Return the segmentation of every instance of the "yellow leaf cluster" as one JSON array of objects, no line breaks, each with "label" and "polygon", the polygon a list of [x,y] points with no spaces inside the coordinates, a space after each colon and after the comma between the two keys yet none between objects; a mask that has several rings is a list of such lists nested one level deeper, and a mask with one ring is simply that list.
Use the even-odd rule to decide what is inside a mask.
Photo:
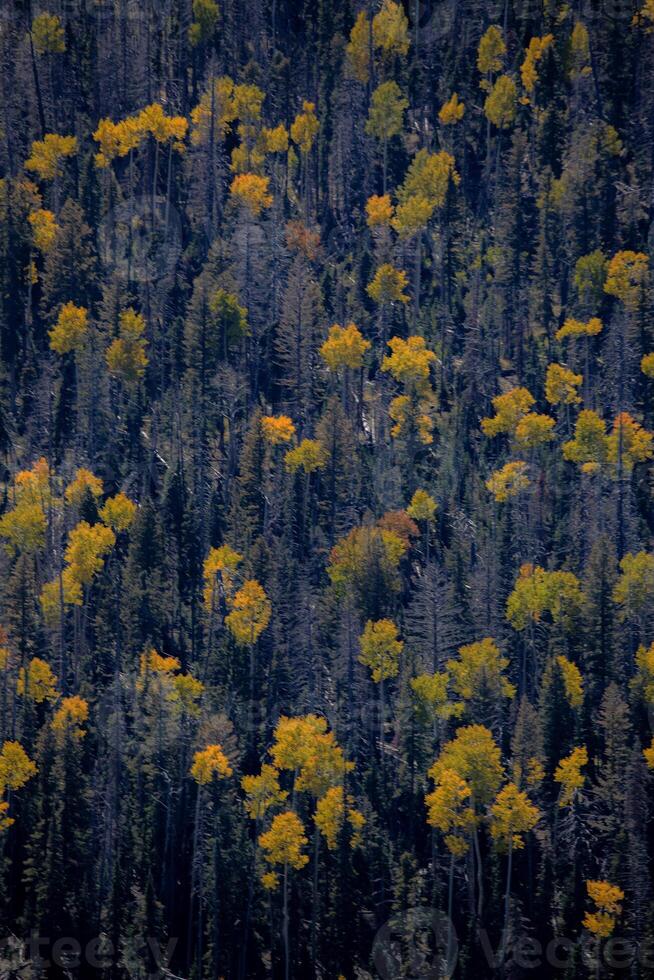
[{"label": "yellow leaf cluster", "polygon": [[492,403],[496,416],[483,418],[481,422],[481,428],[485,435],[490,437],[502,433],[513,434],[522,418],[528,413],[535,400],[527,388],[519,387],[492,398]]},{"label": "yellow leaf cluster", "polygon": [[486,692],[498,698],[502,697],[511,699],[515,696],[516,688],[504,677],[504,671],[509,665],[508,659],[503,656],[492,638],[487,637],[479,641],[459,647],[457,659],[449,659],[446,664],[454,693],[464,701],[468,701]]},{"label": "yellow leaf cluster", "polygon": [[515,118],[517,102],[517,89],[514,81],[509,75],[502,75],[497,78],[484,103],[484,112],[488,120],[499,129],[505,129],[509,127]]},{"label": "yellow leaf cluster", "polygon": [[7,539],[6,549],[10,552],[31,554],[43,547],[45,540],[45,534],[47,523],[44,511],[40,503],[19,502],[16,507],[2,516],[0,520],[0,537]]},{"label": "yellow leaf cluster", "polygon": [[235,594],[232,606],[232,610],[225,619],[225,623],[237,643],[243,646],[253,646],[270,621],[272,609],[271,604],[262,586],[255,580],[251,579],[246,581],[241,589]]},{"label": "yellow leaf cluster", "polygon": [[353,529],[336,543],[331,551],[327,572],[334,586],[340,591],[364,587],[368,570],[373,562],[378,562],[382,574],[392,589],[399,586],[396,575],[399,564],[407,549],[407,543],[392,531],[376,527],[361,526]]},{"label": "yellow leaf cluster", "polygon": [[423,489],[417,489],[414,493],[406,512],[410,517],[418,521],[430,521],[434,518],[437,508],[437,502]]},{"label": "yellow leaf cluster", "polygon": [[381,367],[382,371],[390,372],[394,379],[409,388],[415,388],[421,390],[429,379],[430,367],[436,360],[436,355],[431,351],[427,349],[424,338],[419,336],[410,336],[405,340],[399,337],[394,337],[387,342],[393,353],[384,357]]},{"label": "yellow leaf cluster", "polygon": [[32,142],[31,154],[25,163],[25,168],[35,173],[43,180],[53,180],[59,175],[61,166],[63,160],[74,155],[78,148],[77,139],[72,136],[63,136],[56,134],[46,134],[43,140]]},{"label": "yellow leaf cluster", "polygon": [[327,454],[322,444],[319,440],[310,439],[306,438],[301,441],[297,447],[288,451],[285,456],[285,466],[294,474],[299,468],[308,474],[325,467],[327,460]]},{"label": "yellow leaf cluster", "polygon": [[450,701],[448,689],[450,681],[450,676],[445,670],[434,674],[421,674],[411,680],[410,685],[420,708],[432,719],[440,719],[444,720],[453,717],[459,717],[462,713],[464,707],[461,703]]},{"label": "yellow leaf cluster", "polygon": [[441,107],[438,116],[442,125],[453,125],[457,123],[463,118],[465,111],[465,103],[459,101],[458,93],[454,92],[451,96]]},{"label": "yellow leaf cluster", "polygon": [[87,701],[75,694],[74,696],[63,698],[60,705],[54,715],[52,722],[52,729],[59,736],[67,735],[80,741],[86,734],[81,726],[88,720],[89,710]]},{"label": "yellow leaf cluster", "polygon": [[303,853],[303,849],[308,843],[301,820],[293,811],[286,811],[274,817],[270,829],[259,836],[259,844],[264,852],[265,860],[270,864],[277,864],[297,870],[305,866],[309,861],[309,857]]},{"label": "yellow leaf cluster", "polygon": [[123,493],[119,493],[107,499],[104,505],[100,510],[100,517],[104,524],[111,528],[116,532],[121,532],[127,530],[130,526],[136,514],[137,506],[134,502]]},{"label": "yellow leaf cluster", "polygon": [[269,191],[269,178],[252,173],[241,173],[234,178],[230,187],[230,192],[237,201],[248,209],[252,216],[258,217],[264,209],[269,208],[273,202],[273,198]]},{"label": "yellow leaf cluster", "polygon": [[566,758],[560,761],[554,773],[554,779],[561,787],[559,799],[559,807],[564,807],[569,805],[573,802],[576,792],[584,786],[585,778],[581,771],[582,767],[588,764],[588,753],[585,746],[575,748]]},{"label": "yellow leaf cluster", "polygon": [[528,489],[531,484],[528,474],[528,464],[523,461],[513,461],[506,464],[500,469],[492,473],[485,486],[493,495],[496,501],[502,503],[515,496],[524,490]]},{"label": "yellow leaf cluster", "polygon": [[44,254],[49,252],[55,243],[58,230],[58,227],[54,213],[45,209],[37,209],[30,214],[28,219],[32,228],[35,247]]},{"label": "yellow leaf cluster", "polygon": [[490,833],[494,840],[503,847],[520,849],[524,847],[524,834],[529,833],[537,824],[541,815],[539,810],[533,805],[524,791],[519,790],[515,783],[509,782],[498,794],[490,810]]},{"label": "yellow leaf cluster", "polygon": [[[496,25],[490,25],[483,35],[478,46],[477,67],[481,75],[488,75],[501,70],[506,51],[506,47],[501,28]],[[481,87],[485,87],[482,83]]]},{"label": "yellow leaf cluster", "polygon": [[272,807],[276,807],[285,801],[288,796],[287,792],[281,789],[279,781],[279,772],[271,765],[264,762],[258,775],[247,775],[242,778],[241,785],[245,794],[244,805],[250,819],[261,820],[267,811]]},{"label": "yellow leaf cluster", "polygon": [[211,38],[219,19],[220,13],[218,5],[214,0],[193,0],[192,8],[193,20],[189,28],[189,42],[193,48],[206,42]]},{"label": "yellow leaf cluster", "polygon": [[654,703],[654,641],[648,648],[642,645],[638,649],[636,655],[636,662],[638,670],[636,675],[631,682],[634,688],[641,691],[643,696],[647,702]]},{"label": "yellow leaf cluster", "polygon": [[54,701],[57,697],[56,685],[57,679],[49,664],[40,658],[34,657],[25,668],[20,668],[17,680],[17,694],[38,704],[48,701]]},{"label": "yellow leaf cluster", "polygon": [[404,644],[399,638],[397,626],[390,619],[382,619],[377,621],[367,621],[360,639],[360,650],[359,661],[371,670],[372,678],[375,683],[398,676],[399,670],[399,660]]},{"label": "yellow leaf cluster", "polygon": [[557,655],[556,662],[562,675],[566,697],[570,706],[576,709],[582,705],[583,701],[583,677],[578,667],[572,662],[562,655]]},{"label": "yellow leaf cluster", "polygon": [[223,591],[227,602],[231,602],[233,592],[236,569],[242,560],[242,556],[228,545],[224,544],[216,548],[211,548],[208,555],[203,564],[204,589],[203,594],[205,604],[209,609],[213,605],[217,577],[220,576]]},{"label": "yellow leaf cluster", "polygon": [[409,47],[408,21],[401,5],[391,0],[384,0],[381,10],[373,17],[372,25],[365,10],[360,11],[351,30],[349,41],[346,47],[346,58],[349,74],[364,84],[369,81],[371,48],[374,53],[380,52],[387,61],[395,56],[405,57]]},{"label": "yellow leaf cluster", "polygon": [[31,29],[34,47],[39,55],[48,54],[62,54],[66,49],[64,30],[60,19],[57,15],[44,12],[34,17]]},{"label": "yellow leaf cluster", "polygon": [[641,371],[649,378],[654,378],[654,352],[652,352],[643,356],[640,363]]},{"label": "yellow leaf cluster", "polygon": [[395,81],[391,80],[379,85],[373,93],[367,122],[364,131],[379,141],[384,143],[402,131],[404,113],[408,107],[408,101]]},{"label": "yellow leaf cluster", "polygon": [[373,228],[383,226],[388,226],[393,216],[393,207],[389,194],[383,195],[373,195],[367,200],[366,205],[367,221],[368,227]]},{"label": "yellow leaf cluster", "polygon": [[306,100],[303,104],[303,111],[297,115],[291,126],[290,133],[292,139],[295,144],[299,146],[302,155],[307,156],[311,150],[316,136],[319,130],[319,123],[315,113],[315,104]]},{"label": "yellow leaf cluster", "polygon": [[545,398],[552,404],[576,404],[580,402],[581,398],[578,393],[578,388],[583,380],[582,375],[575,373],[562,365],[556,363],[552,363],[547,366],[545,386]]},{"label": "yellow leaf cluster", "polygon": [[[438,758],[428,771],[430,776],[439,786],[445,773],[451,771],[467,784],[470,789],[470,799],[475,809],[484,807],[495,797],[504,774],[500,750],[489,729],[482,725],[471,725],[459,728],[454,738],[445,744]],[[469,818],[471,825],[476,818],[472,813]]]},{"label": "yellow leaf cluster", "polygon": [[643,253],[639,253],[629,250],[617,252],[610,260],[608,264],[607,275],[604,287],[605,292],[619,299],[629,309],[635,309],[643,297],[649,279],[648,266],[648,256]]},{"label": "yellow leaf cluster", "polygon": [[350,845],[353,849],[363,843],[362,830],[366,822],[364,815],[354,807],[354,798],[345,792],[342,786],[334,786],[327,790],[324,796],[318,800],[314,817],[314,822],[325,839],[329,850],[333,850],[337,847],[338,837],[346,819],[351,829]]},{"label": "yellow leaf cluster", "polygon": [[107,349],[105,355],[107,366],[110,373],[118,377],[126,384],[134,384],[143,377],[148,361],[145,351],[147,343],[143,335],[145,330],[145,319],[131,307],[119,314],[119,336],[113,340]]},{"label": "yellow leaf cluster", "polygon": [[388,303],[408,303],[409,298],[404,291],[408,284],[408,277],[404,271],[396,269],[390,263],[386,263],[377,268],[374,278],[367,287],[367,292],[374,301],[380,305]]},{"label": "yellow leaf cluster", "polygon": [[228,759],[219,744],[213,744],[208,746],[203,750],[199,750],[195,753],[190,771],[191,775],[198,785],[203,786],[211,783],[214,778],[222,779],[231,776],[233,772]]},{"label": "yellow leaf cluster", "polygon": [[533,92],[538,81],[537,64],[554,41],[554,37],[551,33],[541,37],[532,37],[527,48],[524,60],[520,69],[523,87],[529,93]]},{"label": "yellow leaf cluster", "polygon": [[573,318],[566,319],[563,325],[556,333],[556,339],[560,340],[567,337],[594,336],[598,335],[603,329],[602,321],[598,317],[594,317],[585,322],[577,320]]},{"label": "yellow leaf cluster", "polygon": [[289,417],[284,415],[277,416],[262,416],[260,422],[262,433],[264,438],[270,445],[274,446],[290,442],[295,434],[295,425]]},{"label": "yellow leaf cluster", "polygon": [[68,302],[61,307],[56,324],[49,332],[50,346],[52,350],[61,355],[77,350],[84,344],[88,327],[88,312],[85,308],[76,306],[73,302]]},{"label": "yellow leaf cluster", "polygon": [[330,328],[328,337],[320,348],[320,354],[328,368],[334,372],[342,368],[357,370],[363,366],[365,354],[371,348],[371,342],[365,338],[352,321],[346,327],[335,324]]},{"label": "yellow leaf cluster", "polygon": [[622,909],[621,903],[624,899],[624,892],[618,887],[604,880],[587,880],[586,885],[589,898],[593,901],[596,907],[595,911],[586,913],[583,922],[584,927],[601,938],[607,938],[613,931]]},{"label": "yellow leaf cluster", "polygon": [[627,553],[620,562],[621,573],[615,585],[613,592],[613,599],[615,603],[622,607],[620,614],[621,618],[633,618],[641,613],[654,596],[654,554],[642,551],[635,554]]},{"label": "yellow leaf cluster", "polygon": [[581,608],[584,598],[579,581],[573,573],[562,571],[547,571],[541,567],[526,563],[521,566],[515,586],[507,601],[507,618],[515,630],[524,630],[530,621],[538,622],[546,611],[551,617],[553,622],[566,624]]},{"label": "yellow leaf cluster", "polygon": [[102,568],[104,564],[104,557],[115,544],[115,535],[111,529],[102,524],[89,525],[86,521],[81,521],[70,532],[65,553],[65,559],[74,577],[81,585],[88,586],[94,577]]},{"label": "yellow leaf cluster", "polygon": [[523,416],[517,424],[514,433],[517,444],[524,449],[533,449],[553,439],[554,435],[553,431],[556,421],[548,415],[530,412]]},{"label": "yellow leaf cluster", "polygon": [[456,170],[454,157],[445,150],[430,154],[426,149],[421,149],[414,156],[408,169],[403,183],[398,191],[398,198],[402,204],[406,204],[411,198],[417,198],[426,201],[434,208],[441,208],[445,202],[450,183],[456,185],[460,184],[460,176]]},{"label": "yellow leaf cluster", "polygon": [[103,484],[101,479],[95,476],[92,472],[83,467],[78,469],[73,480],[67,487],[65,491],[65,498],[68,504],[77,507],[81,504],[88,492],[94,498],[99,498],[103,492]]},{"label": "yellow leaf cluster", "polygon": [[[37,772],[37,767],[30,759],[20,743],[16,741],[5,741],[0,752],[0,798],[7,789],[14,791],[22,788]],[[6,816],[8,809],[8,803],[0,800],[0,832],[4,831],[14,824],[14,820]]]}]

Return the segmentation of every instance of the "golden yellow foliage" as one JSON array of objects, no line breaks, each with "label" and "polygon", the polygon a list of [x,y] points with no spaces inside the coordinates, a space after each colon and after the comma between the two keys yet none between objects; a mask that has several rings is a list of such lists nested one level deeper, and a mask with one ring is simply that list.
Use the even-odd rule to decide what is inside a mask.
[{"label": "golden yellow foliage", "polygon": [[369,78],[370,60],[370,39],[371,25],[364,8],[359,12],[350,33],[350,38],[346,48],[347,66],[350,74],[360,82],[366,84]]},{"label": "golden yellow foliage", "polygon": [[509,665],[509,660],[503,656],[492,638],[487,637],[479,641],[461,646],[458,651],[458,657],[447,661],[446,666],[454,693],[464,701],[469,701],[486,692],[496,697],[512,699],[515,695],[517,689],[504,677],[504,671]]},{"label": "golden yellow foliage", "polygon": [[526,388],[518,387],[493,398],[492,403],[495,413],[494,417],[482,418],[481,427],[484,434],[490,437],[502,433],[513,434],[519,422],[529,411],[535,400],[531,394]]},{"label": "golden yellow foliage", "polygon": [[48,663],[40,658],[34,657],[26,668],[19,668],[16,691],[21,697],[25,697],[38,704],[48,701],[56,700],[57,696],[56,686],[57,678]]},{"label": "golden yellow foliage", "polygon": [[438,118],[442,125],[453,125],[457,123],[463,118],[465,111],[465,103],[459,102],[459,98],[457,92],[453,92],[451,96],[441,107],[439,111]]},{"label": "golden yellow foliage", "polygon": [[[472,725],[459,728],[454,738],[445,744],[438,758],[430,768],[429,774],[438,786],[447,770],[453,772],[468,785],[471,791],[471,800],[476,808],[481,808],[488,804],[495,796],[503,777],[504,772],[501,760],[501,752],[490,731],[484,725]],[[472,814],[469,819],[474,822]]]},{"label": "golden yellow foliage", "polygon": [[283,153],[288,151],[289,143],[289,133],[283,123],[279,123],[276,127],[270,128],[263,127],[262,133],[265,144],[266,152],[271,153]]},{"label": "golden yellow foliage", "polygon": [[409,298],[404,291],[408,284],[408,277],[404,271],[396,269],[390,263],[385,263],[378,268],[373,279],[367,287],[367,291],[371,298],[378,304],[393,303],[399,302],[404,304],[409,302]]},{"label": "golden yellow foliage", "polygon": [[515,586],[507,601],[507,618],[515,630],[524,630],[529,622],[539,622],[544,613],[548,613],[555,623],[561,622],[567,624],[581,608],[584,598],[579,581],[573,573],[562,571],[547,571],[541,567],[526,563],[521,566]]},{"label": "golden yellow foliage", "polygon": [[317,440],[307,438],[302,440],[297,447],[288,451],[285,456],[285,464],[289,471],[295,473],[299,468],[308,474],[325,467],[327,462],[328,456],[321,442]]},{"label": "golden yellow foliage", "polygon": [[297,115],[291,126],[290,133],[292,139],[295,144],[299,146],[301,152],[305,157],[310,152],[319,129],[319,123],[315,113],[315,104],[306,100],[303,104],[303,111]]},{"label": "golden yellow foliage", "polygon": [[148,361],[145,351],[147,343],[143,335],[145,330],[145,319],[131,307],[119,314],[119,336],[113,340],[107,349],[105,355],[107,366],[110,373],[118,377],[127,384],[133,384],[143,377]]},{"label": "golden yellow foliage", "polygon": [[514,81],[509,75],[501,75],[495,82],[484,103],[484,112],[488,120],[499,129],[505,129],[509,127],[515,118],[517,102],[517,89]]},{"label": "golden yellow foliage", "polygon": [[442,207],[446,199],[450,184],[458,185],[460,181],[460,176],[456,170],[454,157],[445,150],[432,154],[425,149],[421,149],[415,154],[407,171],[404,181],[398,191],[398,199],[404,205],[412,198],[424,199],[435,208]]},{"label": "golden yellow foliage", "polygon": [[615,585],[613,592],[613,601],[621,607],[619,614],[620,618],[632,620],[642,613],[654,596],[654,554],[642,551],[635,554],[629,553],[624,556],[620,562],[621,573]]},{"label": "golden yellow foliage", "polygon": [[517,424],[514,435],[517,443],[521,448],[533,449],[553,439],[554,435],[553,431],[556,421],[548,415],[530,412],[523,416]]},{"label": "golden yellow foliage", "polygon": [[329,369],[335,372],[341,368],[348,368],[356,371],[363,366],[365,354],[371,348],[371,342],[365,338],[353,322],[344,327],[336,324],[330,328],[328,337],[320,348],[320,354]]},{"label": "golden yellow foliage", "polygon": [[94,576],[104,567],[104,557],[115,544],[115,535],[111,529],[102,524],[89,525],[86,521],[81,521],[70,532],[65,553],[65,559],[70,568],[72,576],[82,585],[89,586]]},{"label": "golden yellow foliage", "polygon": [[562,655],[558,655],[555,660],[560,670],[563,680],[566,698],[571,707],[575,709],[581,707],[583,700],[583,677],[578,667],[566,657]]},{"label": "golden yellow foliage", "polygon": [[524,60],[520,69],[523,87],[527,92],[532,93],[538,80],[537,65],[545,53],[554,41],[554,37],[551,33],[541,37],[532,37],[527,48]]},{"label": "golden yellow foliage", "polygon": [[485,486],[493,495],[496,501],[502,503],[515,496],[524,490],[528,489],[531,484],[528,474],[528,464],[523,461],[513,461],[506,464],[500,469],[494,472],[486,482]]},{"label": "golden yellow foliage", "polygon": [[68,302],[61,307],[56,324],[49,332],[50,346],[52,350],[62,355],[79,349],[85,341],[88,327],[88,312],[85,308],[76,306],[73,302]]},{"label": "golden yellow foliage", "polygon": [[[16,741],[5,741],[0,752],[0,798],[8,788],[13,791],[21,789],[37,772],[37,768],[25,751],[20,743]],[[0,800],[0,833],[13,825],[14,820],[6,816],[9,807],[8,803]]]},{"label": "golden yellow foliage", "polygon": [[654,352],[652,352],[643,356],[640,363],[641,370],[646,377],[650,378],[654,378]]},{"label": "golden yellow foliage", "polygon": [[127,530],[132,523],[137,511],[137,505],[123,493],[119,493],[107,499],[104,505],[99,511],[100,517],[104,524],[110,527],[116,532],[121,532]]},{"label": "golden yellow foliage", "polygon": [[601,332],[603,328],[602,322],[598,317],[594,317],[585,322],[570,318],[566,319],[563,325],[556,333],[556,339],[560,340],[570,336],[572,337],[587,336],[595,336]]},{"label": "golden yellow foliage", "polygon": [[405,340],[399,337],[393,337],[387,343],[393,352],[382,359],[381,371],[390,372],[394,379],[410,388],[422,389],[429,378],[430,367],[436,360],[436,355],[431,351],[427,349],[424,338],[419,336],[410,336]]},{"label": "golden yellow foliage", "polygon": [[191,134],[192,145],[199,146],[207,145],[213,136],[214,141],[225,138],[236,115],[236,108],[234,100],[234,84],[231,78],[224,76],[213,81],[213,91],[210,89],[204,92],[198,105],[191,112],[191,118],[193,126]]},{"label": "golden yellow foliage", "polygon": [[88,720],[89,712],[88,702],[75,694],[74,696],[63,698],[60,705],[54,715],[52,722],[52,729],[57,735],[62,737],[66,735],[78,740],[82,739],[86,734],[81,726]]},{"label": "golden yellow foliage", "polygon": [[434,204],[422,196],[416,195],[409,198],[404,202],[397,205],[391,224],[393,228],[397,233],[400,239],[405,240],[411,238],[425,228],[434,213]]},{"label": "golden yellow foliage", "polygon": [[487,75],[501,70],[504,56],[506,53],[506,47],[501,28],[496,25],[490,25],[482,37],[479,44],[477,60],[477,68],[482,75]]},{"label": "golden yellow foliage", "polygon": [[417,489],[414,493],[411,501],[409,505],[406,509],[406,513],[412,518],[418,521],[430,521],[434,518],[437,508],[437,502],[423,489]]},{"label": "golden yellow foliage", "polygon": [[582,376],[559,364],[552,363],[547,366],[545,386],[545,398],[552,404],[576,404],[582,401],[578,393],[578,388],[584,380]]},{"label": "golden yellow foliage", "polygon": [[281,789],[279,782],[279,773],[271,764],[263,764],[259,775],[247,775],[242,778],[241,785],[245,794],[244,806],[250,818],[259,821],[271,807],[275,807],[283,803],[288,796],[287,792]]},{"label": "golden yellow foliage", "polygon": [[439,773],[436,788],[424,797],[428,811],[427,822],[441,831],[445,836],[445,844],[453,855],[462,856],[468,849],[468,842],[462,834],[467,834],[474,827],[475,817],[470,804],[471,790],[467,782],[453,769],[442,769]]},{"label": "golden yellow foliage", "polygon": [[515,783],[509,782],[498,794],[490,809],[490,831],[492,838],[504,848],[512,847],[518,849],[524,848],[524,834],[529,833],[537,824],[541,815],[539,810],[533,805],[524,791],[519,790]]},{"label": "golden yellow foliage", "polygon": [[635,309],[643,297],[649,279],[648,266],[648,256],[643,253],[638,253],[628,250],[618,252],[609,260],[606,280],[604,286],[604,291],[622,301],[628,309]]},{"label": "golden yellow foliage", "polygon": [[350,828],[350,847],[355,848],[362,843],[362,830],[366,822],[364,815],[354,807],[354,799],[350,794],[346,795],[342,786],[333,786],[325,794],[317,803],[314,818],[316,826],[325,838],[329,851],[337,848],[338,836],[342,829],[346,819]]},{"label": "golden yellow foliage", "polygon": [[408,101],[395,81],[391,80],[379,85],[373,93],[367,122],[364,130],[376,139],[384,143],[402,131],[404,113],[408,107]]},{"label": "golden yellow foliage", "polygon": [[367,223],[370,228],[382,226],[388,226],[393,216],[394,209],[389,194],[383,195],[372,195],[366,202]]},{"label": "golden yellow foliage", "polygon": [[643,428],[628,412],[622,412],[615,418],[611,432],[607,438],[607,458],[609,463],[616,468],[621,464],[624,472],[629,473],[637,463],[650,460],[654,455],[654,435]]},{"label": "golden yellow foliage", "polygon": [[561,787],[559,799],[559,807],[569,806],[574,800],[576,792],[584,786],[585,778],[581,771],[582,767],[588,764],[588,754],[586,746],[574,748],[570,755],[560,761],[554,773],[554,779]]},{"label": "golden yellow foliage", "polygon": [[200,45],[210,40],[218,23],[220,15],[220,11],[217,3],[213,0],[193,0],[192,6],[193,20],[188,31],[189,37],[189,41],[192,47]]},{"label": "golden yellow foliage", "polygon": [[390,619],[382,619],[377,621],[367,621],[360,639],[360,650],[359,661],[370,668],[373,681],[377,683],[397,676],[399,672],[399,660],[404,644],[399,638],[397,626]]},{"label": "golden yellow foliage", "polygon": [[204,601],[207,607],[211,609],[214,599],[217,578],[219,574],[224,594],[227,602],[231,602],[233,593],[236,570],[242,560],[242,556],[228,545],[224,544],[216,548],[211,548],[208,555],[203,564],[204,589],[203,593]]},{"label": "golden yellow foliage", "polygon": [[284,415],[277,416],[262,416],[260,422],[262,433],[264,438],[270,445],[274,446],[290,442],[295,434],[295,425],[289,417]]},{"label": "golden yellow foliage", "polygon": [[372,26],[373,41],[375,48],[380,49],[383,55],[387,57],[397,56],[405,57],[408,51],[410,41],[409,40],[408,21],[402,5],[394,0],[383,0],[382,6],[378,13],[373,17]]},{"label": "golden yellow foliage", "polygon": [[67,137],[56,134],[46,134],[42,141],[36,141],[32,143],[31,154],[25,163],[25,168],[35,173],[43,180],[53,180],[59,175],[61,166],[63,160],[74,155],[78,148],[77,139],[72,136]]},{"label": "golden yellow foliage", "polygon": [[225,619],[225,623],[237,643],[243,646],[253,645],[268,625],[271,617],[272,609],[270,601],[261,585],[255,580],[247,580],[234,597],[232,610]]},{"label": "golden yellow foliage", "polygon": [[35,246],[44,254],[49,252],[55,243],[58,230],[58,227],[54,213],[45,209],[37,209],[30,214],[28,219],[32,227]]},{"label": "golden yellow foliage", "polygon": [[284,769],[292,771],[299,771],[310,757],[316,740],[327,732],[327,723],[325,719],[314,714],[308,714],[303,716],[291,717],[281,716],[275,729],[273,746],[270,751],[275,765],[278,769]]},{"label": "golden yellow foliage", "polygon": [[301,851],[308,843],[301,820],[293,811],[286,811],[276,815],[273,819],[270,829],[259,836],[259,844],[264,852],[265,860],[270,864],[279,864],[297,870],[302,869],[309,861],[309,857]]},{"label": "golden yellow foliage", "polygon": [[99,498],[103,492],[103,484],[101,479],[95,476],[92,472],[83,467],[78,469],[73,480],[67,487],[65,491],[65,498],[68,504],[77,507],[81,504],[88,492],[94,498]]},{"label": "golden yellow foliage", "polygon": [[586,912],[583,922],[584,927],[601,938],[607,938],[613,931],[622,909],[621,903],[624,899],[624,892],[618,887],[604,880],[587,880],[586,885],[589,898],[594,902],[596,909],[592,912]]},{"label": "golden yellow foliage", "polygon": [[40,549],[45,544],[46,517],[42,507],[39,503],[19,502],[14,509],[4,514],[0,520],[0,537],[7,539],[6,549],[10,553],[15,552],[31,554]]},{"label": "golden yellow foliage", "polygon": [[230,192],[237,201],[248,209],[252,216],[258,217],[264,209],[269,208],[273,202],[273,198],[269,191],[269,178],[252,173],[243,173],[236,176],[231,183]]},{"label": "golden yellow foliage", "polygon": [[219,744],[213,744],[208,746],[203,750],[199,750],[195,752],[190,772],[191,775],[198,785],[203,786],[211,783],[214,778],[222,779],[231,776],[233,772],[228,759]]}]

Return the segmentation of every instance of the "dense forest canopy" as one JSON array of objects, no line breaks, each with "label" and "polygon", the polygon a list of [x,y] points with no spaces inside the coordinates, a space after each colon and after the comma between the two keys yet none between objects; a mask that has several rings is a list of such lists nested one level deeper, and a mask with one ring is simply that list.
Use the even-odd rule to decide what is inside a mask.
[{"label": "dense forest canopy", "polygon": [[654,0],[370,0],[2,0],[0,30],[0,976],[233,978],[566,977],[654,977],[652,778],[654,767]]}]

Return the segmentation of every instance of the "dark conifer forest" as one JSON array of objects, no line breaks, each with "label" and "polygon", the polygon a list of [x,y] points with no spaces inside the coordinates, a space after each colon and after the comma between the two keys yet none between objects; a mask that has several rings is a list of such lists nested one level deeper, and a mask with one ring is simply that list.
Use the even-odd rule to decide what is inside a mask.
[{"label": "dark conifer forest", "polygon": [[654,0],[1,0],[0,21],[0,976],[4,980],[249,980],[653,978],[654,959]]}]

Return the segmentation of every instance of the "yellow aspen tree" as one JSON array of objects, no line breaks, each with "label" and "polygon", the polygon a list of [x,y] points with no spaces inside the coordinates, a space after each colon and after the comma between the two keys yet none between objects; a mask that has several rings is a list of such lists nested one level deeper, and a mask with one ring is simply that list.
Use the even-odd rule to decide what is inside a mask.
[{"label": "yellow aspen tree", "polygon": [[146,352],[147,342],[144,335],[146,325],[143,316],[136,312],[132,307],[120,313],[119,319],[119,336],[112,341],[105,353],[106,362],[110,374],[121,379],[126,385],[132,385],[142,378],[148,363]]},{"label": "yellow aspen tree", "polygon": [[362,830],[366,822],[364,815],[354,807],[355,800],[350,794],[346,794],[342,786],[333,786],[317,801],[314,820],[316,826],[325,839],[329,850],[336,850],[339,835],[346,822],[349,826],[349,844],[352,849],[361,845],[363,840]]},{"label": "yellow aspen tree", "polygon": [[61,306],[55,326],[49,332],[50,346],[52,350],[61,355],[78,350],[82,347],[86,339],[88,328],[88,312],[85,308],[76,306],[72,301]]},{"label": "yellow aspen tree", "polygon": [[20,743],[16,741],[5,741],[0,752],[0,834],[13,825],[14,820],[7,816],[9,808],[8,802],[1,800],[7,789],[14,791],[21,789],[37,772],[37,767],[27,754]]},{"label": "yellow aspen tree", "polygon": [[46,134],[43,140],[32,142],[31,154],[24,164],[26,169],[37,174],[43,180],[54,180],[60,175],[62,165],[64,160],[73,156],[77,153],[78,146],[76,137],[70,136],[63,136],[56,134]]},{"label": "yellow aspen tree", "polygon": [[454,91],[451,96],[441,107],[439,111],[438,117],[441,124],[447,126],[454,125],[462,120],[465,112],[465,103],[459,101],[458,93]]},{"label": "yellow aspen tree", "polygon": [[492,494],[497,502],[502,503],[519,494],[530,487],[531,483],[528,474],[528,464],[524,461],[519,460],[507,463],[503,467],[491,474],[490,478],[486,481],[485,486]]},{"label": "yellow aspen tree", "polygon": [[561,786],[558,804],[561,808],[572,805],[576,798],[579,790],[583,788],[585,781],[585,776],[581,771],[584,766],[588,764],[588,753],[585,746],[574,748],[570,754],[559,762],[554,773],[554,780]]},{"label": "yellow aspen tree", "polygon": [[272,446],[288,443],[292,440],[296,430],[293,422],[288,416],[282,415],[277,416],[262,416],[260,422],[262,433],[267,443]]},{"label": "yellow aspen tree", "polygon": [[547,366],[545,385],[545,398],[551,404],[557,405],[561,404],[568,405],[581,403],[581,398],[578,393],[578,389],[583,380],[582,375],[577,374],[560,364],[552,363]]},{"label": "yellow aspen tree", "polygon": [[[269,830],[260,836],[259,844],[263,851],[266,862],[272,866],[281,865],[283,869],[283,934],[285,969],[285,980],[290,980],[289,912],[288,905],[288,869],[301,870],[310,860],[303,850],[308,843],[301,820],[293,811],[289,810],[275,816]],[[265,887],[272,890],[278,886],[278,874],[273,870],[262,878]]]},{"label": "yellow aspen tree", "polygon": [[32,36],[35,49],[39,55],[64,53],[66,49],[64,29],[60,19],[57,15],[44,12],[34,17],[31,27]]},{"label": "yellow aspen tree", "polygon": [[68,504],[77,507],[82,503],[88,493],[96,500],[102,496],[103,490],[103,484],[101,479],[95,476],[92,472],[83,467],[78,469],[73,480],[66,488],[65,493],[65,499]]},{"label": "yellow aspen tree", "polygon": [[116,533],[125,531],[131,526],[137,511],[137,505],[123,493],[119,493],[107,499],[99,512],[100,517],[104,524],[112,529]]},{"label": "yellow aspen tree", "polygon": [[608,938],[614,930],[618,918],[622,911],[622,902],[625,896],[623,891],[617,886],[612,884],[605,880],[587,880],[586,884],[588,896],[594,904],[594,909],[585,913],[583,926],[591,932],[601,938]]},{"label": "yellow aspen tree", "polygon": [[519,387],[510,390],[493,398],[492,403],[495,413],[494,417],[486,417],[482,419],[481,426],[483,433],[489,437],[504,433],[513,434],[518,424],[535,403],[535,399],[526,388]]},{"label": "yellow aspen tree", "polygon": [[76,695],[62,699],[52,719],[51,726],[56,738],[63,740],[67,738],[79,740],[85,737],[86,733],[82,726],[87,722],[89,715],[88,701]]},{"label": "yellow aspen tree", "polygon": [[245,207],[252,217],[258,218],[264,209],[270,208],[274,200],[269,190],[269,178],[252,173],[242,173],[234,177],[230,187],[230,191],[234,199]]}]

